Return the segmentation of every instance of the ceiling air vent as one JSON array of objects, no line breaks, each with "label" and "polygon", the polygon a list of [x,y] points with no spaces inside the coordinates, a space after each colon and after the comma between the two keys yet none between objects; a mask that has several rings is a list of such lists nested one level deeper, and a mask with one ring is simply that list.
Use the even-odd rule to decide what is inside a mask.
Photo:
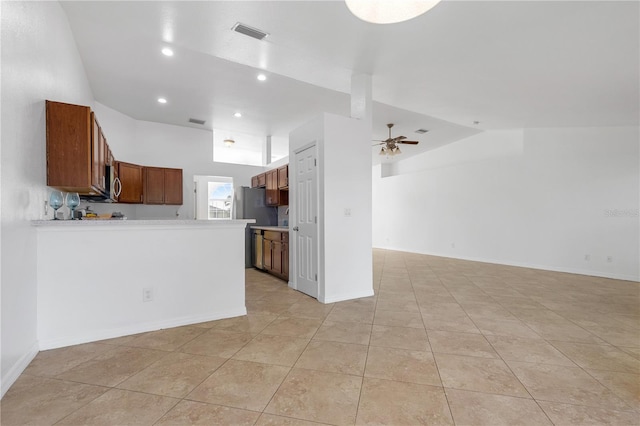
[{"label": "ceiling air vent", "polygon": [[248,26],[244,24],[237,22],[232,28],[232,30],[251,37],[260,40],[264,39],[269,34],[262,31]]},{"label": "ceiling air vent", "polygon": [[429,131],[426,129],[421,128],[421,129],[416,130],[415,133],[422,134],[426,133]]},{"label": "ceiling air vent", "polygon": [[205,124],[205,120],[202,120],[193,118],[189,118],[189,122],[194,124],[203,125]]}]

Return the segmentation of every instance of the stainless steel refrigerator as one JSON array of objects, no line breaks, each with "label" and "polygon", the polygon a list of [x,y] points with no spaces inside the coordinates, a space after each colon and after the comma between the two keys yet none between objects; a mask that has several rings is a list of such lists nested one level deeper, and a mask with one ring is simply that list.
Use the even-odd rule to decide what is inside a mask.
[{"label": "stainless steel refrigerator", "polygon": [[239,218],[248,219],[255,219],[257,223],[247,225],[245,233],[245,266],[248,268],[253,266],[252,253],[252,240],[253,238],[250,226],[254,225],[273,226],[277,226],[278,222],[277,211],[277,207],[267,206],[265,203],[265,188],[258,188],[242,187],[238,198]]}]

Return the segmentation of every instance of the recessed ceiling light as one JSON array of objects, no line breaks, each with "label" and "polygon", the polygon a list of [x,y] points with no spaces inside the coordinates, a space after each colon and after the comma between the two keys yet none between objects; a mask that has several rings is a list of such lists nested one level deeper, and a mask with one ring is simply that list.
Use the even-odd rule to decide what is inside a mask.
[{"label": "recessed ceiling light", "polygon": [[162,104],[166,104],[167,102],[168,101],[164,98],[158,98],[157,102]]},{"label": "recessed ceiling light", "polygon": [[261,81],[265,81],[267,79],[265,75],[263,74],[259,74],[257,77],[258,80]]},{"label": "recessed ceiling light", "polygon": [[166,56],[173,56],[174,53],[173,50],[167,47],[166,47],[161,50],[161,52]]},{"label": "recessed ceiling light", "polygon": [[235,114],[234,112],[234,117],[238,118],[242,117],[242,114],[240,112],[236,112]]}]

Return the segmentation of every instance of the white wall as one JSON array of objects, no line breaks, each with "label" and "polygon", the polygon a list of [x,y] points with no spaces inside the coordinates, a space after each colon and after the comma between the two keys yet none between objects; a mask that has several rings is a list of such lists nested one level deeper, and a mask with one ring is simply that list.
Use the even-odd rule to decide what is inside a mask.
[{"label": "white wall", "polygon": [[[293,187],[296,172],[295,151],[315,142],[317,148],[318,168],[318,262],[319,302],[328,303],[373,295],[372,281],[371,232],[371,177],[370,135],[364,122],[331,114],[324,114],[290,133],[290,182]],[[297,211],[296,206],[296,195],[293,191],[290,195],[290,210],[291,224],[295,223]],[[294,278],[296,273],[295,256],[292,255],[290,269]],[[296,254],[296,239],[291,237],[292,254]],[[345,210],[351,211],[348,217]]]},{"label": "white wall", "polygon": [[[245,315],[244,237],[246,221],[190,221],[132,221],[71,223],[46,221],[37,226],[38,244],[38,336],[41,349],[48,349],[161,329],[231,317]],[[103,273],[95,273],[95,259],[105,259]],[[152,289],[152,301],[143,302],[143,289]],[[70,279],[63,271],[73,271],[78,279]],[[224,244],[212,244],[212,241],[224,241]]]},{"label": "white wall", "polygon": [[1,72],[2,98],[1,220],[2,234],[1,283],[2,317],[1,390],[3,395],[37,352],[36,317],[36,237],[29,220],[44,218],[44,201],[49,197],[46,182],[45,137],[45,99],[89,105],[93,103],[93,97],[65,15],[57,2],[2,2],[1,17],[2,68]]},{"label": "white wall", "polygon": [[639,171],[640,140],[638,127],[580,128],[534,129],[486,132],[403,161],[393,168],[393,176],[380,178],[380,167],[373,168],[373,245],[377,247],[444,256],[625,279],[640,280],[640,232],[638,214],[640,192]]},{"label": "white wall", "polygon": [[372,182],[370,177],[371,161],[370,123],[355,119],[325,113],[325,118],[322,171],[324,175],[324,225],[325,289],[324,299],[325,303],[362,297],[373,295],[372,256],[372,220],[371,213],[372,201],[371,192]]}]

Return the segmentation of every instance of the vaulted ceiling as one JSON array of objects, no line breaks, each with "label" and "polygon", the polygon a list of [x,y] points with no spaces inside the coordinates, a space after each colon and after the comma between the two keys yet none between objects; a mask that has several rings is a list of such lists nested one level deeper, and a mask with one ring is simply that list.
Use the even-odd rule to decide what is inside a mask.
[{"label": "vaulted ceiling", "polygon": [[[530,127],[639,125],[639,95],[640,10],[638,2],[592,1],[460,1],[446,0],[424,15],[404,23],[384,25],[368,24],[354,17],[342,1],[184,1],[62,2],[73,32],[96,100],[136,119],[186,126],[286,137],[289,132],[321,112],[350,114],[350,81],[354,72],[372,75],[374,107],[374,140],[387,137],[386,122],[396,122],[394,132],[421,141],[420,145],[403,149],[406,156],[434,148],[484,130]],[[231,30],[237,21],[270,34],[262,42]],[[175,53],[171,58],[161,54],[162,47],[171,47]],[[204,126],[187,123],[190,118],[206,120]],[[418,128],[430,129],[424,136],[413,133]],[[255,78],[260,72],[268,77],[263,83]],[[156,98],[164,97],[169,101],[161,106]],[[234,118],[234,112],[242,112],[242,118]]]}]

